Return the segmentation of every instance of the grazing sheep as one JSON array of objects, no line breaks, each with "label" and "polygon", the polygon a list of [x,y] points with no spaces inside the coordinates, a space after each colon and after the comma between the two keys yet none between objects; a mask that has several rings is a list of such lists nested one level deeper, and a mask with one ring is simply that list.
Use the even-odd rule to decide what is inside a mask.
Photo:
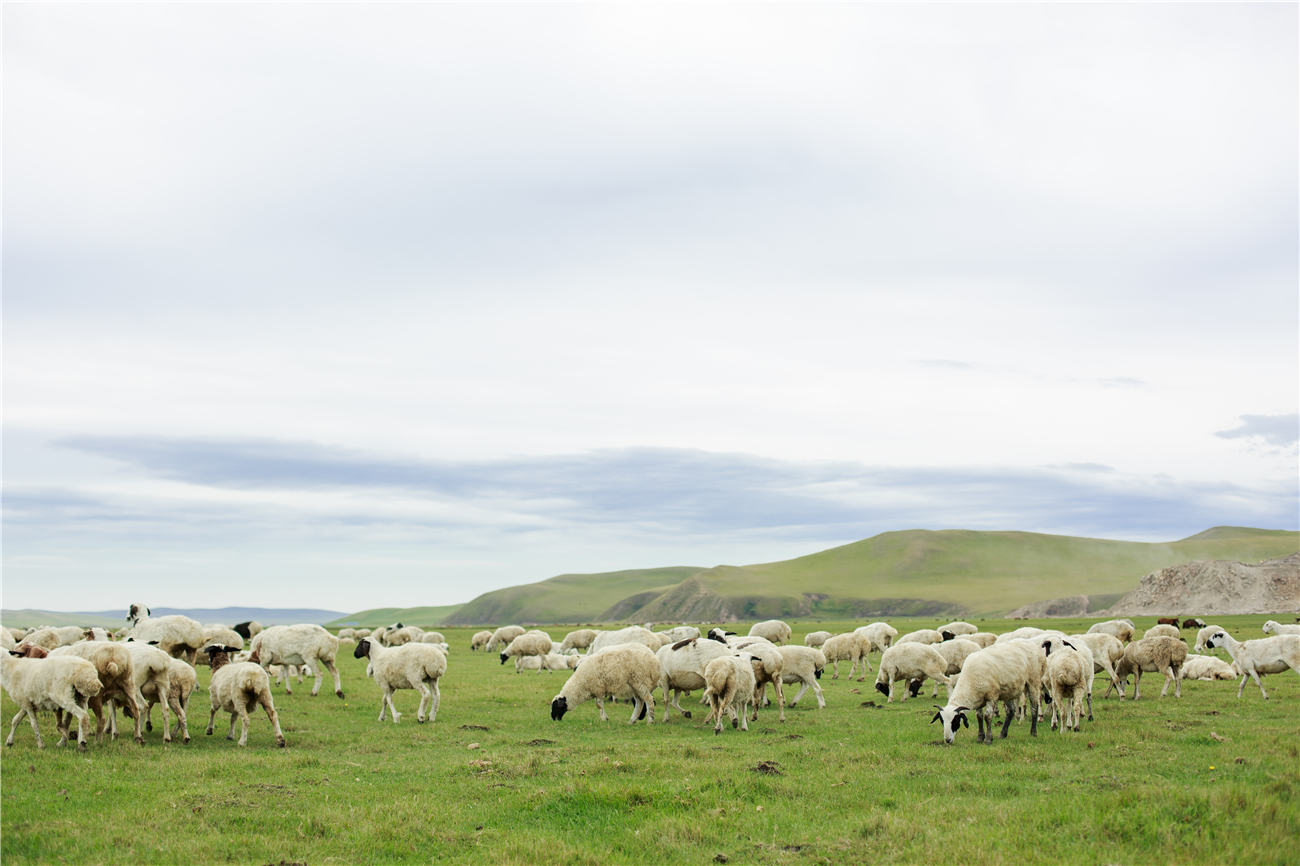
[{"label": "grazing sheep", "polygon": [[39,710],[61,711],[67,714],[64,723],[58,726],[61,735],[57,745],[62,746],[69,740],[72,718],[78,721],[77,741],[80,752],[86,749],[85,731],[89,719],[87,701],[99,694],[102,688],[94,665],[87,660],[74,656],[43,658],[16,658],[11,652],[0,653],[0,684],[20,709],[13,718],[6,746],[13,746],[17,725],[25,715],[29,718],[39,749],[44,749],[36,715]]},{"label": "grazing sheep", "polygon": [[736,654],[729,654],[713,659],[705,668],[706,687],[704,697],[710,705],[710,718],[715,719],[715,734],[720,734],[723,728],[722,717],[724,712],[729,713],[734,729],[738,724],[741,730],[747,731],[747,705],[755,704],[755,687],[754,666],[747,651]]},{"label": "grazing sheep", "polygon": [[150,682],[141,690],[146,703],[145,710],[145,729],[152,731],[151,713],[154,705],[163,704],[170,709],[177,723],[165,739],[169,741],[178,733],[183,736],[183,744],[188,744],[191,738],[188,730],[187,713],[190,696],[197,687],[197,671],[181,659],[169,659],[169,688],[166,695],[160,695]]},{"label": "grazing sheep", "polygon": [[[170,694],[170,682],[172,657],[155,645],[143,643],[131,638],[121,644],[130,652],[136,689],[136,700],[142,711],[146,705],[144,695],[148,692],[165,695]],[[163,702],[162,707],[164,743],[171,743],[171,728],[168,715],[169,704]],[[116,733],[116,700],[110,703],[111,725]]]},{"label": "grazing sheep", "polygon": [[[943,642],[933,646],[943,658],[946,664],[944,672],[948,677],[953,678],[960,673],[967,657],[982,649],[979,645],[962,637]],[[937,697],[939,682],[935,679],[933,697]],[[946,694],[951,694],[952,684],[946,686]]]},{"label": "grazing sheep", "polygon": [[[322,627],[313,623],[287,626],[274,626],[264,630],[253,639],[249,661],[265,668],[272,664],[289,665],[310,665],[315,675],[311,696],[317,696],[322,680],[322,664],[333,676],[336,694],[340,699],[344,698],[340,676],[335,664],[339,640]],[[292,694],[291,686],[286,676],[286,694]]]},{"label": "grazing sheep", "polygon": [[1172,625],[1177,627],[1179,621],[1179,617],[1164,617],[1162,618],[1158,618],[1157,625]]},{"label": "grazing sheep", "polygon": [[544,657],[539,656],[515,657],[516,673],[535,670],[539,672],[545,670],[549,673],[555,670],[575,669],[582,656],[551,653]]},{"label": "grazing sheep", "polygon": [[620,630],[612,631],[601,631],[593,638],[589,648],[589,653],[593,654],[603,649],[614,646],[635,643],[643,645],[653,651],[658,651],[664,644],[660,637],[651,631],[639,626],[631,626]]},{"label": "grazing sheep", "polygon": [[932,629],[921,629],[903,635],[893,642],[895,646],[907,643],[918,643],[924,645],[931,645],[939,643],[946,639],[938,630]]},{"label": "grazing sheep", "polygon": [[1181,632],[1176,624],[1161,623],[1147,630],[1142,637],[1146,638],[1160,636],[1166,636],[1176,638],[1181,638]]},{"label": "grazing sheep", "polygon": [[792,634],[792,628],[782,620],[769,620],[753,624],[749,632],[749,636],[762,637],[774,644],[788,643]]},{"label": "grazing sheep", "polygon": [[1132,620],[1122,619],[1117,619],[1094,624],[1088,629],[1088,633],[1108,633],[1118,638],[1121,642],[1126,644],[1132,641],[1136,632],[1136,628]]},{"label": "grazing sheep", "polygon": [[[235,646],[242,650],[244,643],[243,636],[231,629],[220,626],[206,626],[203,631],[203,641],[204,647],[212,645],[229,646]],[[196,664],[207,664],[207,657],[205,653],[200,653],[196,659]]]},{"label": "grazing sheep", "polygon": [[418,639],[413,628],[399,625],[387,629],[382,637],[383,644],[387,647],[393,647],[405,645]]},{"label": "grazing sheep", "polygon": [[348,638],[356,639],[356,629],[350,628],[342,628],[335,634],[341,641]]},{"label": "grazing sheep", "polygon": [[821,647],[827,639],[833,636],[833,633],[828,631],[817,631],[806,634],[804,644],[807,647]]},{"label": "grazing sheep", "polygon": [[982,648],[986,648],[995,644],[998,636],[997,634],[985,632],[977,632],[973,634],[963,635],[962,639],[974,642]]},{"label": "grazing sheep", "polygon": [[1215,625],[1210,625],[1199,629],[1194,647],[1194,650],[1199,653],[1205,652],[1207,648],[1206,644],[1210,636],[1217,630],[1221,630],[1222,627]]},{"label": "grazing sheep", "polygon": [[572,650],[585,649],[589,647],[599,632],[596,629],[579,629],[568,633],[560,645],[562,653],[567,653]]},{"label": "grazing sheep", "polygon": [[423,643],[410,643],[394,648],[384,648],[369,639],[361,639],[352,655],[357,658],[368,657],[374,678],[383,693],[378,721],[385,721],[385,708],[391,710],[394,724],[399,723],[400,715],[393,704],[392,697],[396,690],[411,689],[419,691],[421,698],[417,711],[417,721],[422,724],[426,719],[426,702],[429,706],[427,720],[435,722],[440,700],[439,679],[447,670],[447,657],[435,646]]},{"label": "grazing sheep", "polygon": [[204,628],[196,621],[183,615],[171,615],[152,619],[139,615],[131,634],[135,641],[147,644],[156,644],[160,650],[174,658],[182,658],[192,665],[195,663],[197,654],[204,645]]},{"label": "grazing sheep", "polygon": [[1183,680],[1189,679],[1209,681],[1220,680],[1235,680],[1238,674],[1237,669],[1218,658],[1211,656],[1196,656],[1187,658],[1180,671],[1180,675]]},{"label": "grazing sheep", "polygon": [[358,639],[371,636],[372,632],[370,628],[357,628],[353,636]]},{"label": "grazing sheep", "polygon": [[663,639],[666,645],[689,639],[699,638],[701,636],[698,628],[691,626],[679,626],[667,630],[656,632]]},{"label": "grazing sheep", "polygon": [[978,633],[979,629],[972,624],[962,621],[955,621],[944,625],[940,626],[935,629],[941,633],[948,632],[955,636],[969,635]]},{"label": "grazing sheep", "polygon": [[447,643],[446,639],[442,633],[437,631],[424,631],[420,638],[420,642],[427,643],[432,643],[436,644]]},{"label": "grazing sheep", "polygon": [[[930,678],[948,685],[951,681],[944,672],[947,666],[945,660],[933,646],[913,641],[905,643],[898,643],[884,652],[881,657],[875,686],[876,690],[887,696],[887,703],[892,702],[894,682],[901,681],[923,680]],[[904,703],[908,696],[906,687],[899,701]]]},{"label": "grazing sheep", "polygon": [[1183,622],[1181,627],[1184,629],[1191,628],[1204,628],[1207,624],[1199,618],[1188,618]]},{"label": "grazing sheep", "polygon": [[714,659],[735,652],[725,642],[706,638],[691,638],[660,648],[657,653],[660,666],[660,677],[658,682],[665,704],[664,724],[668,721],[670,708],[675,709],[685,718],[691,718],[691,713],[681,708],[679,701],[682,694],[706,687],[704,673],[708,663]]},{"label": "grazing sheep", "polygon": [[630,643],[612,646],[602,650],[592,652],[584,658],[551,703],[551,718],[560,721],[568,710],[588,700],[596,700],[602,721],[609,721],[604,709],[604,699],[608,694],[618,698],[632,698],[633,710],[629,724],[633,724],[644,715],[647,724],[653,723],[654,706],[653,691],[661,679],[660,663],[654,652],[644,644]]},{"label": "grazing sheep", "polygon": [[1135,676],[1133,701],[1140,698],[1140,680],[1142,672],[1161,672],[1166,678],[1160,697],[1164,697],[1171,682],[1175,685],[1176,697],[1181,697],[1181,686],[1180,669],[1187,656],[1187,646],[1182,640],[1164,635],[1158,635],[1130,643],[1116,669],[1120,693],[1123,698],[1122,688],[1131,672]]},{"label": "grazing sheep", "polygon": [[757,721],[757,707],[765,703],[766,685],[771,684],[777,696],[780,722],[785,722],[784,710],[785,704],[783,688],[783,658],[778,647],[760,636],[749,636],[727,641],[733,649],[745,651],[752,656],[756,686],[759,690],[759,697],[754,706],[753,720]]},{"label": "grazing sheep", "polygon": [[722,627],[713,627],[707,632],[706,637],[709,639],[722,642],[726,642],[726,637],[735,636],[737,633],[727,631]]},{"label": "grazing sheep", "polygon": [[[534,656],[544,660],[550,655],[554,643],[547,634],[540,632],[529,632],[515,638],[500,652],[500,662],[503,666],[508,658]],[[549,671],[553,669],[545,660],[543,665]],[[520,668],[516,667],[516,673]],[[542,671],[539,666],[538,672]]]},{"label": "grazing sheep", "polygon": [[473,652],[481,649],[485,649],[493,634],[491,631],[479,631],[472,636],[471,643],[471,651]]},{"label": "grazing sheep", "polygon": [[[1001,738],[1006,738],[1020,700],[1025,697],[1030,705],[1031,736],[1036,736],[1039,695],[1041,691],[1041,672],[1046,666],[1039,667],[1031,655],[1018,645],[1004,644],[984,649],[966,658],[961,676],[950,694],[947,706],[940,707],[931,721],[942,721],[945,743],[953,744],[958,726],[968,726],[966,713],[974,713],[977,719],[979,741],[991,745],[993,740],[993,709],[1000,701],[1005,708]],[[1039,649],[1036,654],[1041,659],[1043,654]]]},{"label": "grazing sheep", "polygon": [[995,645],[1001,645],[1016,640],[1022,640],[1035,638],[1045,633],[1046,630],[1035,627],[1021,627],[1010,632],[998,635],[995,640]]},{"label": "grazing sheep", "polygon": [[1300,624],[1281,624],[1273,620],[1269,620],[1263,625],[1262,630],[1265,634],[1272,633],[1276,635],[1300,635]]},{"label": "grazing sheep", "polygon": [[867,637],[856,632],[851,632],[832,636],[825,641],[821,648],[829,664],[833,666],[833,679],[838,679],[838,662],[846,660],[852,662],[847,676],[851,679],[861,663],[863,669],[857,681],[862,682],[869,667],[867,656],[871,648],[871,643]]},{"label": "grazing sheep", "polygon": [[28,645],[37,646],[49,651],[64,645],[62,638],[57,629],[47,627],[34,630],[23,638],[21,642]]},{"label": "grazing sheep", "polygon": [[16,648],[17,642],[13,635],[11,630],[6,628],[0,628],[0,650],[7,652]]},{"label": "grazing sheep", "polygon": [[504,647],[517,637],[527,632],[523,627],[515,625],[501,626],[493,632],[486,645],[486,649],[490,652],[500,647]]},{"label": "grazing sheep", "polygon": [[[1041,643],[1047,657],[1045,678],[1053,703],[1053,711],[1050,726],[1055,729],[1059,715],[1061,734],[1071,727],[1077,733],[1080,729],[1084,698],[1087,694],[1090,708],[1090,685],[1092,681],[1094,664],[1091,652],[1084,643],[1075,644],[1068,639],[1047,639]],[[1089,708],[1089,719],[1093,718]]]},{"label": "grazing sheep", "polygon": [[[1093,656],[1093,674],[1106,672],[1109,682],[1115,683],[1117,679],[1115,667],[1124,655],[1124,646],[1118,638],[1108,633],[1098,632],[1072,635],[1067,638],[1077,646],[1081,643],[1087,646]],[[1091,707],[1088,714],[1091,721]]]},{"label": "grazing sheep", "polygon": [[111,728],[111,739],[116,739],[117,734],[114,704],[110,703],[106,712],[104,702],[121,701],[135,723],[134,740],[143,745],[142,711],[143,705],[135,678],[134,666],[129,645],[104,641],[84,641],[76,644],[51,651],[51,655],[68,655],[82,658],[94,665],[101,684],[101,692],[90,699],[88,707],[97,715],[96,742],[102,742],[105,727]]},{"label": "grazing sheep", "polygon": [[237,744],[242,747],[246,745],[250,726],[249,712],[259,705],[263,707],[273,727],[276,745],[282,748],[286,745],[271,696],[269,675],[259,664],[251,662],[230,663],[229,654],[238,650],[233,647],[226,648],[213,646],[205,649],[212,671],[209,687],[211,710],[206,735],[213,735],[215,715],[219,711],[229,712],[231,716],[230,729],[226,739],[232,740],[236,719],[241,721],[241,735]]},{"label": "grazing sheep", "polygon": [[1240,698],[1247,679],[1253,677],[1266,701],[1269,697],[1260,680],[1260,674],[1281,673],[1290,668],[1300,674],[1300,635],[1280,635],[1268,638],[1238,642],[1223,629],[1218,629],[1207,640],[1207,647],[1223,646],[1233,658],[1235,665],[1242,677],[1238,697]]},{"label": "grazing sheep", "polygon": [[[263,626],[260,622],[254,621],[246,621],[232,626],[232,630],[239,634],[245,641],[250,641],[264,630]],[[369,633],[368,630],[358,630],[358,632],[363,631]]]},{"label": "grazing sheep", "polygon": [[827,663],[824,653],[816,647],[785,646],[778,649],[783,659],[782,682],[787,685],[799,683],[801,688],[789,704],[792,709],[809,689],[813,689],[819,709],[826,707],[823,693],[817,681]]},{"label": "grazing sheep", "polygon": [[27,629],[5,627],[3,630],[8,632],[13,639],[15,643],[22,641],[25,637],[27,633]]}]

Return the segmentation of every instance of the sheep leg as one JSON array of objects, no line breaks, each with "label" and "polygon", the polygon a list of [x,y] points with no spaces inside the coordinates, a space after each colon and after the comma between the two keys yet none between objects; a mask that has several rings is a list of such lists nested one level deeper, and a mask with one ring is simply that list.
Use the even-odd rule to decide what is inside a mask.
[{"label": "sheep leg", "polygon": [[603,697],[596,697],[595,699],[599,712],[602,721],[608,722],[608,717],[604,708],[604,701]]},{"label": "sheep leg", "polygon": [[1134,695],[1133,700],[1135,701],[1139,699],[1140,695],[1140,681],[1142,674],[1142,670],[1139,666],[1135,671],[1134,678]]},{"label": "sheep leg", "polygon": [[[138,686],[133,683],[131,688],[124,693],[123,698],[124,713],[128,708],[132,713],[132,719],[134,727],[134,738],[137,744],[143,745],[144,741],[143,717],[140,710],[144,705],[144,698]],[[113,737],[117,737],[116,703],[114,705],[111,717]]]},{"label": "sheep leg", "polygon": [[[742,704],[740,716],[740,729],[747,732],[748,730],[747,724],[745,718],[745,706]],[[754,720],[758,719],[755,711],[754,716]],[[754,704],[750,704],[751,709]]]},{"label": "sheep leg", "polygon": [[426,703],[431,699],[431,695],[427,685],[424,681],[420,681],[415,684],[416,689],[420,694],[420,701],[417,710],[417,723],[423,723],[426,721]]},{"label": "sheep leg", "polygon": [[68,714],[65,721],[64,711],[61,708],[56,710],[56,732],[60,735],[59,739],[56,743],[56,747],[61,747],[65,745],[69,736],[69,727],[72,719],[72,715]]},{"label": "sheep leg", "polygon": [[785,706],[785,701],[782,682],[779,676],[773,683],[773,688],[776,694],[778,704],[779,718],[780,723],[785,721],[785,716],[784,712]]},{"label": "sheep leg", "polygon": [[13,718],[11,727],[11,731],[6,741],[6,746],[13,746],[15,735],[17,725],[25,716],[29,718],[32,727],[35,734],[38,749],[44,749],[44,744],[39,729],[35,712],[31,711],[28,707],[23,706]]},{"label": "sheep leg", "polygon": [[178,694],[169,694],[168,703],[173,714],[177,721],[175,728],[176,732],[183,734],[183,744],[188,744],[191,740],[188,730],[188,726],[186,709],[181,704]]},{"label": "sheep leg", "polygon": [[[1253,666],[1249,671],[1249,675],[1254,678],[1255,683],[1259,686],[1264,699],[1267,700],[1268,696],[1266,691],[1263,686],[1257,671]],[[1245,678],[1243,678],[1242,686],[1244,687]],[[1241,696],[1239,688],[1239,697]]]},{"label": "sheep leg", "polygon": [[[1005,718],[1002,729],[1001,728],[1000,738],[1005,738],[1008,736],[1009,728],[1015,715],[1014,708],[1008,703]],[[991,744],[991,730],[989,743]]]},{"label": "sheep leg", "polygon": [[1171,681],[1174,677],[1173,676],[1171,667],[1167,667],[1160,671],[1164,677],[1164,684],[1160,695],[1161,699],[1167,695],[1167,691]]},{"label": "sheep leg", "polygon": [[430,707],[428,715],[428,719],[431,723],[436,720],[436,714],[439,707],[440,699],[440,689],[438,680],[431,680],[430,688],[431,690],[431,698]]},{"label": "sheep leg", "polygon": [[800,681],[800,687],[795,696],[790,703],[790,707],[793,708],[797,705],[798,701],[802,698],[809,688],[809,684],[801,678]]},{"label": "sheep leg", "polygon": [[226,740],[234,740],[234,733],[236,722],[240,714],[238,711],[241,708],[237,702],[237,711],[231,711],[230,726]]},{"label": "sheep leg", "polygon": [[[985,740],[985,724],[986,708],[980,708],[975,714],[977,719],[978,731],[978,742],[982,744]],[[990,732],[992,727],[992,722],[990,717],[989,724]]]},{"label": "sheep leg", "polygon": [[[833,669],[833,674],[832,679],[838,679],[838,659],[831,661]],[[850,678],[852,674],[852,671],[850,671]]]},{"label": "sheep leg", "polygon": [[273,706],[269,693],[264,692],[258,694],[257,701],[264,709],[272,725],[275,735],[276,746],[283,748],[286,744],[278,720],[278,715]]},{"label": "sheep leg", "polygon": [[323,664],[331,673],[333,677],[336,694],[342,700],[345,696],[341,684],[340,673],[332,660],[322,659],[317,659],[313,667],[316,673],[316,681],[313,691],[313,696],[319,688],[321,677],[320,665]]},{"label": "sheep leg", "polygon": [[144,726],[146,731],[152,732],[153,728],[151,718],[153,703],[148,703],[144,709],[144,718],[145,722]]},{"label": "sheep leg", "polygon": [[235,704],[236,708],[239,712],[239,718],[241,722],[241,734],[238,743],[239,746],[246,746],[248,735],[251,725],[251,720],[249,716],[248,710],[250,706],[255,707],[258,700],[255,699],[247,704],[241,700],[237,700]]},{"label": "sheep leg", "polygon": [[205,735],[210,736],[214,734],[214,724],[215,716],[218,711],[218,707],[214,704],[211,709],[209,722],[205,731]]}]

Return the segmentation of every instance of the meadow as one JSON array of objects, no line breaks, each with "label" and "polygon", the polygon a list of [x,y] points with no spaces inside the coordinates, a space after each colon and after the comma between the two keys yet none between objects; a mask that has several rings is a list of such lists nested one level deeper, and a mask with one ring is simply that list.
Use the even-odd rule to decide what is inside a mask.
[{"label": "meadow", "polygon": [[[453,645],[436,722],[415,723],[416,692],[398,692],[401,724],[378,723],[379,691],[349,650],[339,658],[347,699],[337,699],[326,684],[314,699],[308,683],[274,697],[289,748],[277,750],[265,716],[257,717],[244,750],[224,738],[229,718],[218,715],[215,736],[205,736],[209,695],[196,691],[189,706],[191,744],[162,745],[158,722],[142,748],[124,739],[86,751],[54,747],[52,716],[40,719],[49,747],[40,753],[25,720],[0,762],[0,855],[6,863],[763,863],[955,862],[1000,863],[1300,863],[1300,677],[1290,672],[1265,678],[1269,701],[1250,683],[1239,701],[1235,682],[1183,682],[1183,697],[1159,699],[1160,677],[1147,676],[1141,701],[1101,699],[1105,681],[1097,680],[1094,717],[1077,736],[1013,724],[1008,739],[977,746],[972,728],[945,747],[933,715],[930,683],[919,698],[891,705],[866,682],[822,676],[828,707],[819,711],[811,693],[779,723],[774,708],[762,710],[748,733],[702,726],[703,711],[662,724],[628,726],[629,705],[607,706],[612,721],[600,723],[594,702],[575,707],[560,723],[550,720],[549,703],[568,673],[516,674],[494,656],[467,651],[472,629],[442,629]],[[1028,624],[1083,630],[1094,620],[977,621],[982,629],[1000,632]],[[1260,636],[1264,615],[1215,618],[1241,639]],[[937,620],[896,620],[899,631],[934,626]],[[795,623],[795,643],[826,623]],[[7,720],[17,711],[6,695],[2,706]]]}]

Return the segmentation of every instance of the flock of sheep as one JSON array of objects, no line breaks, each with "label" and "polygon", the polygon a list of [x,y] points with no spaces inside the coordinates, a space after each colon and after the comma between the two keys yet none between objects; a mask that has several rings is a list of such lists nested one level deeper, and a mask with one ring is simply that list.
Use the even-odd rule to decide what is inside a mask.
[{"label": "flock of sheep", "polygon": [[[1099,623],[1080,636],[1026,626],[1004,634],[985,633],[965,621],[903,634],[882,621],[842,634],[811,632],[802,646],[792,645],[790,625],[774,619],[754,625],[746,635],[682,626],[662,631],[636,626],[615,630],[579,629],[557,643],[545,632],[511,625],[473,635],[470,649],[499,653],[501,665],[513,659],[516,671],[573,671],[551,703],[551,717],[557,721],[581,703],[594,700],[604,721],[606,699],[631,701],[631,721],[654,722],[654,690],[660,690],[666,724],[673,710],[690,719],[679,700],[699,690],[717,734],[727,720],[745,731],[772,688],[779,719],[785,721],[785,686],[798,685],[792,707],[811,689],[821,710],[826,704],[819,680],[828,664],[837,680],[840,662],[849,662],[848,678],[872,672],[870,654],[880,653],[875,688],[892,703],[900,682],[899,701],[918,695],[926,680],[947,688],[947,702],[933,715],[949,744],[974,715],[980,741],[992,744],[994,716],[1003,711],[1002,738],[1015,718],[1028,717],[1034,734],[1048,702],[1052,707],[1051,727],[1078,731],[1084,712],[1091,721],[1093,677],[1103,673],[1122,699],[1130,675],[1136,701],[1143,671],[1164,675],[1163,698],[1171,684],[1181,697],[1181,679],[1241,679],[1238,698],[1251,677],[1268,699],[1259,675],[1300,669],[1300,625],[1264,624],[1271,637],[1238,642],[1222,627],[1201,623],[1194,650],[1225,648],[1233,664],[1208,656],[1190,657],[1176,622],[1154,626],[1139,640],[1129,619]],[[187,721],[189,698],[198,686],[195,664],[211,665],[209,736],[218,712],[230,713],[230,740],[237,721],[242,723],[239,745],[247,744],[251,712],[262,706],[273,728],[277,746],[285,746],[271,692],[272,675],[292,694],[292,680],[311,673],[317,695],[326,669],[332,674],[337,697],[345,697],[335,662],[340,646],[352,646],[383,694],[378,721],[401,719],[392,698],[399,689],[419,692],[418,722],[435,721],[450,647],[442,634],[399,623],[389,629],[343,629],[336,635],[315,624],[262,627],[255,622],[205,627],[183,615],[152,618],[144,605],[130,606],[131,627],[116,634],[76,627],[0,631],[0,684],[19,707],[5,745],[13,744],[18,723],[26,716],[42,749],[37,712],[54,711],[60,746],[69,741],[71,722],[76,719],[78,748],[84,750],[90,711],[97,715],[96,741],[117,736],[117,707],[134,722],[134,739],[142,744],[155,705],[162,707],[163,741],[190,740]]]}]

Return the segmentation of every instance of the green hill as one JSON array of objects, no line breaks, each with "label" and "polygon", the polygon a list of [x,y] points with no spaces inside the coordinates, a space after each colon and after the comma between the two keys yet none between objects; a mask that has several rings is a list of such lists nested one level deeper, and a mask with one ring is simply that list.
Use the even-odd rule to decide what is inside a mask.
[{"label": "green hill", "polygon": [[112,618],[83,613],[65,613],[31,609],[3,610],[0,614],[0,621],[5,627],[26,628],[41,626],[61,627],[68,626],[98,627],[116,631],[130,624],[125,619],[118,617]]},{"label": "green hill", "polygon": [[1141,578],[1154,570],[1194,560],[1215,559],[1258,561],[1300,551],[1300,532],[1236,527],[1217,527],[1180,541],[1161,543],[1128,542],[1020,532],[933,531],[917,530],[884,533],[868,539],[788,561],[707,569],[668,568],[585,575],[562,575],[539,583],[493,591],[473,600],[446,621],[450,625],[608,621],[721,621],[787,617],[821,619],[857,619],[869,616],[934,616],[995,614],[1044,599],[1083,594],[1111,600],[1135,588]]},{"label": "green hill", "polygon": [[398,622],[425,628],[447,624],[446,620],[464,605],[450,605],[448,606],[429,606],[405,608],[381,608],[367,610],[347,615],[323,625],[328,628],[336,628],[349,625],[371,628],[391,625]]}]

